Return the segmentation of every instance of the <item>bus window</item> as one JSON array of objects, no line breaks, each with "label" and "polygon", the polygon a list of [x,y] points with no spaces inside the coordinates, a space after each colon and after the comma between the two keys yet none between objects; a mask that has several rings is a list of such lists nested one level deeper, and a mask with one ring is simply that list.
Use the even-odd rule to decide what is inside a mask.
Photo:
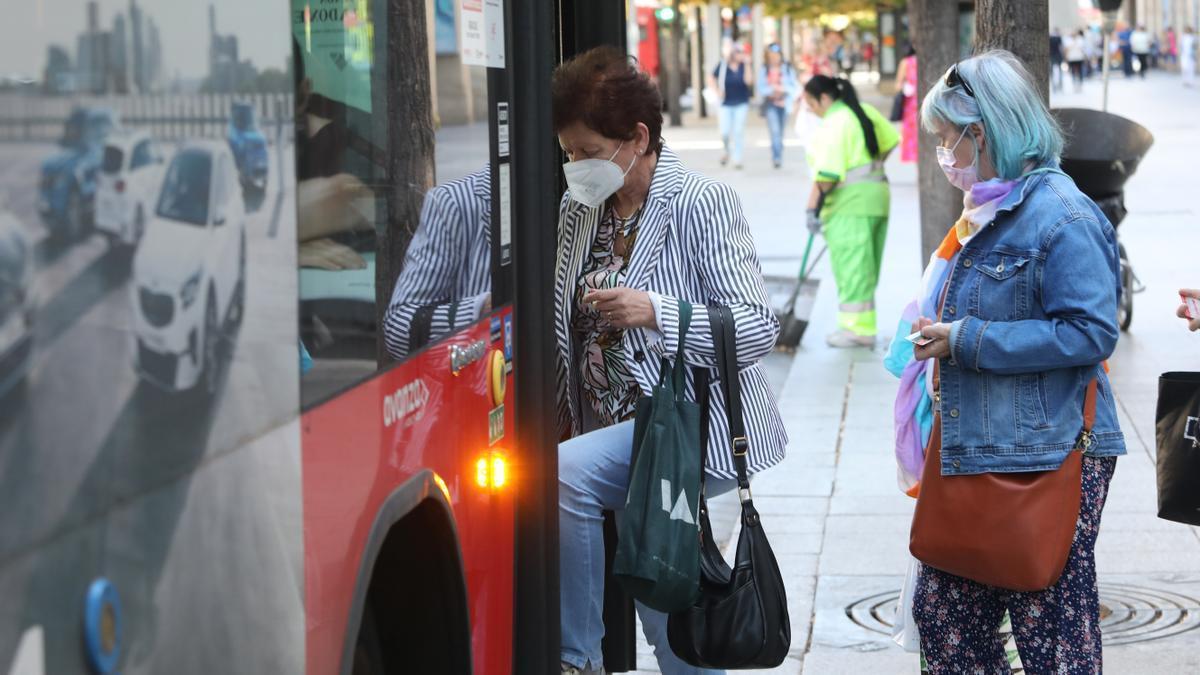
[{"label": "bus window", "polygon": [[[428,48],[405,40],[388,40],[384,0],[349,3],[343,15],[310,8],[304,0],[293,0],[294,69],[297,79],[298,236],[300,275],[300,347],[311,359],[301,380],[304,406],[324,400],[486,316],[491,311],[492,195],[486,68],[466,65],[460,56],[452,6],[432,0],[437,30],[428,32],[436,54],[427,73],[389,72],[389,64],[422,62],[426,59],[388,60],[388,50]],[[328,55],[337,51],[342,68],[330,68]],[[398,88],[408,93],[403,99],[392,93]],[[397,162],[398,146],[407,157]]]}]

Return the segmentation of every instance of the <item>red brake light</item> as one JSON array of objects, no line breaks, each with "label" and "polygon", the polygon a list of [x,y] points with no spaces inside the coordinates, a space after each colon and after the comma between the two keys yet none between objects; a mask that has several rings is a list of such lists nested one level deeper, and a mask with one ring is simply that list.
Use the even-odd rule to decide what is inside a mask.
[{"label": "red brake light", "polygon": [[115,188],[118,193],[123,193],[125,188],[125,180],[118,180],[115,184]]}]

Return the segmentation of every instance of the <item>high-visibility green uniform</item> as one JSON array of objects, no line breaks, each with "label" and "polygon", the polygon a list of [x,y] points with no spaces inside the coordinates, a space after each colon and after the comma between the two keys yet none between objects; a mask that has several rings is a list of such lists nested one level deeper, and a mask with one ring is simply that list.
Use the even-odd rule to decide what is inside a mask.
[{"label": "high-visibility green uniform", "polygon": [[[891,194],[880,161],[870,156],[860,122],[850,107],[837,101],[828,109],[807,151],[807,162],[813,173],[814,181],[837,182],[837,187],[826,195],[821,214],[839,296],[838,326],[860,336],[874,336],[876,332],[875,292],[878,282],[887,230]],[[865,103],[860,106],[873,124],[881,157],[899,144],[899,134],[895,127],[873,107]]]}]

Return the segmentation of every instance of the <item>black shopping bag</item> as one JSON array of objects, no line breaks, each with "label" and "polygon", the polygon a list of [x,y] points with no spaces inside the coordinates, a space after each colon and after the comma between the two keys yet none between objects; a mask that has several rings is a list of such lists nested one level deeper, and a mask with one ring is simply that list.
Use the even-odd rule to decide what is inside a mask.
[{"label": "black shopping bag", "polygon": [[1156,418],[1158,517],[1165,519],[1200,526],[1200,372],[1170,372],[1160,376]]},{"label": "black shopping bag", "polygon": [[669,612],[691,606],[699,595],[699,536],[698,513],[701,468],[699,454],[701,409],[697,403],[684,400],[684,379],[683,344],[691,320],[692,308],[688,303],[680,303],[679,349],[673,365],[664,357],[660,381],[652,395],[639,400],[635,421],[633,455],[626,503],[619,527],[619,541],[612,573],[628,595],[653,609]]}]

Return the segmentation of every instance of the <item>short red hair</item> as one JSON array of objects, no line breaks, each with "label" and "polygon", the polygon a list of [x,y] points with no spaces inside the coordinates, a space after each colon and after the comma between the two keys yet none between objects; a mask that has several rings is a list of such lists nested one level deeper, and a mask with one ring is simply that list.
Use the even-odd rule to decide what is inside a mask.
[{"label": "short red hair", "polygon": [[555,134],[578,122],[605,137],[625,141],[635,138],[638,123],[645,124],[649,131],[649,150],[658,154],[662,147],[662,99],[658,89],[648,76],[637,69],[635,60],[611,46],[600,46],[587,51],[560,65],[555,71],[552,82],[553,126]]}]

